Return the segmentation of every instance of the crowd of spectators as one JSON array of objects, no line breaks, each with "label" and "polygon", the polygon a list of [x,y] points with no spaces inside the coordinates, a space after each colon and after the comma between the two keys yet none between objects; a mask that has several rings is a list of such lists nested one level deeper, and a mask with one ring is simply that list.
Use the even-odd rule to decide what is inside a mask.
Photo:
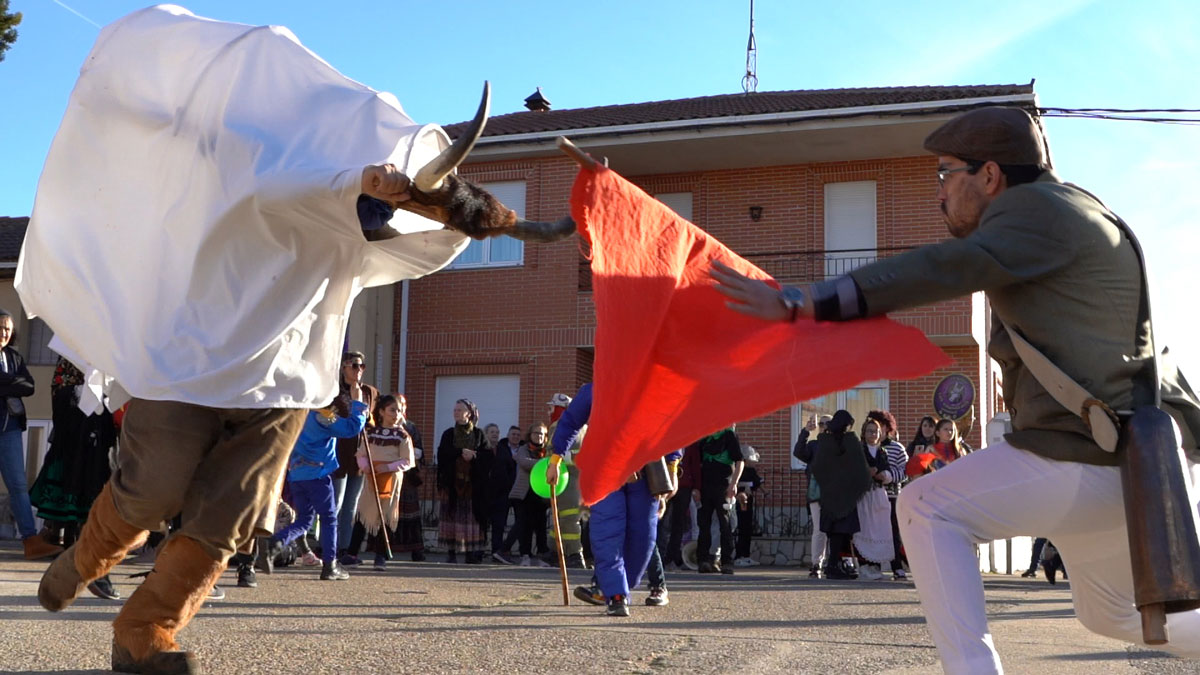
[{"label": "crowd of spectators", "polygon": [[[531,489],[532,467],[551,452],[551,433],[572,397],[559,393],[547,402],[546,422],[519,425],[480,424],[481,412],[468,398],[454,401],[452,426],[441,431],[432,454],[427,452],[420,429],[408,418],[404,394],[383,394],[361,380],[366,367],[362,353],[348,351],[343,357],[340,394],[328,408],[312,411],[289,465],[277,532],[235,557],[239,586],[256,586],[255,568],[270,571],[277,564],[322,567],[321,579],[341,580],[370,554],[376,571],[386,571],[388,557],[406,554],[413,562],[425,561],[425,529],[420,488],[425,477],[434,477],[438,504],[437,543],[448,563],[492,563],[538,567],[556,565],[548,500]],[[809,417],[792,450],[807,471],[811,532],[809,577],[881,579],[886,564],[894,580],[907,580],[905,555],[896,520],[895,501],[905,484],[942,468],[971,451],[953,420],[923,417],[907,447],[901,444],[897,422],[889,411],[871,410],[859,426],[845,410]],[[653,575],[665,593],[664,572],[688,569],[732,575],[735,568],[759,565],[751,553],[756,521],[755,495],[763,484],[757,449],[740,442],[734,426],[703,437],[684,449],[675,488],[658,523]],[[67,360],[60,360],[54,382],[55,433],[47,461],[33,487],[33,504],[47,523],[40,540],[51,550],[70,542],[98,488],[107,478],[121,416],[102,411],[87,417],[77,410],[79,373]],[[570,567],[589,568],[588,510],[581,505],[577,488],[559,496],[560,528],[565,557]],[[106,576],[91,586],[96,596],[115,599],[120,595]],[[566,454],[566,470],[577,486],[578,473],[571,458],[581,449],[582,433]],[[1050,548],[1049,577],[1053,579],[1057,563]],[[1038,549],[1026,577],[1038,568]]]}]

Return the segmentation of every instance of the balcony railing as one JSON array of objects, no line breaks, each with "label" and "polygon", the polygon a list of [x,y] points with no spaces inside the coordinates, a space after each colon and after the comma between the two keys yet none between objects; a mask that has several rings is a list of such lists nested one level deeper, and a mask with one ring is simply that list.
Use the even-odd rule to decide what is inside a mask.
[{"label": "balcony railing", "polygon": [[[740,253],[740,255],[783,284],[809,283],[839,276],[868,263],[906,251],[913,247],[887,247],[874,249],[804,250]],[[589,260],[580,258],[579,292],[592,292],[592,278]]]}]

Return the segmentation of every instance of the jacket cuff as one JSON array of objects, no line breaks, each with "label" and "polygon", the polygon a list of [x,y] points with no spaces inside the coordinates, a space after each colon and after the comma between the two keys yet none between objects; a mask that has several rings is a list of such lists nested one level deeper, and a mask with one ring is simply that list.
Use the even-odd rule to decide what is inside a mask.
[{"label": "jacket cuff", "polygon": [[845,275],[834,279],[820,282],[812,285],[814,319],[825,321],[844,321],[863,317],[866,313],[865,301],[857,284],[851,276]]}]

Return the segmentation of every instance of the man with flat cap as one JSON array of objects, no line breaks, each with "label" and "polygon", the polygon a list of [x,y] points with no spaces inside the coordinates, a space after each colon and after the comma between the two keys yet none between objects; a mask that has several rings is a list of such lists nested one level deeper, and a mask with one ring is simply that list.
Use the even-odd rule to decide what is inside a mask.
[{"label": "man with flat cap", "polygon": [[[1003,671],[987,623],[982,582],[972,544],[1023,535],[1049,536],[1069,567],[1076,615],[1092,632],[1140,644],[1142,622],[1136,608],[1121,481],[1115,453],[1103,449],[1077,411],[1068,410],[1046,390],[1044,369],[1028,366],[1034,358],[1013,343],[1027,341],[1068,377],[1113,411],[1130,410],[1134,403],[1134,379],[1153,355],[1150,322],[1138,309],[1144,292],[1140,254],[1119,219],[1091,194],[1061,181],[1051,169],[1045,139],[1033,117],[1020,108],[986,107],[960,114],[929,134],[923,147],[937,156],[938,201],[952,239],[863,266],[844,276],[806,287],[777,289],[715,263],[711,273],[732,309],[766,320],[854,320],[985,290],[994,314],[989,352],[1003,367],[1004,394],[1014,431],[994,444],[916,482],[902,493],[897,507],[901,530],[931,632],[947,673],[990,673]],[[1163,380],[1164,409],[1180,422],[1184,449],[1195,459],[1198,404],[1185,383]],[[1200,611],[1168,614],[1169,651],[1200,658]]]}]

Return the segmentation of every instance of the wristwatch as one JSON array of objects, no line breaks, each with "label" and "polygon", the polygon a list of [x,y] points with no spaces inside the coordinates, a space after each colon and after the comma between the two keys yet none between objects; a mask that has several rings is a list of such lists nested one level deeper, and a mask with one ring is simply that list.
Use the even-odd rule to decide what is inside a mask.
[{"label": "wristwatch", "polygon": [[807,306],[807,297],[802,289],[796,287],[784,286],[779,294],[779,299],[785,308],[789,313],[789,322],[795,322],[797,318],[799,310]]}]

